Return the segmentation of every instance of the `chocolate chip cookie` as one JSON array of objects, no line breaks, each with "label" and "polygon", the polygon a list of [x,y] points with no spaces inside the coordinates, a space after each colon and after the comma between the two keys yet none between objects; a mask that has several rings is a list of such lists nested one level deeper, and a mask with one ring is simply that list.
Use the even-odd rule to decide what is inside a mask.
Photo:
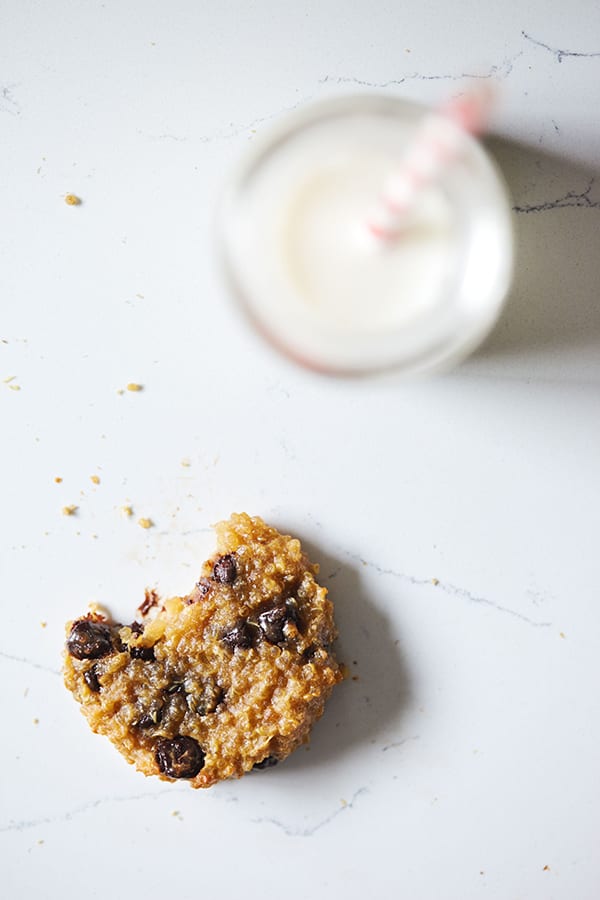
[{"label": "chocolate chip cookie", "polygon": [[143,604],[142,621],[123,626],[93,613],[68,624],[64,671],[66,685],[80,704],[93,731],[106,735],[129,762],[148,775],[157,775],[164,780],[186,779],[194,788],[209,787],[220,780],[240,776],[254,768],[265,769],[282,760],[307,739],[313,722],[322,715],[325,701],[342,674],[331,648],[336,635],[332,606],[325,589],[315,581],[319,568],[309,562],[298,540],[281,534],[258,518],[241,513],[217,525],[218,553],[203,565],[201,576],[188,596],[171,598],[161,605]]}]

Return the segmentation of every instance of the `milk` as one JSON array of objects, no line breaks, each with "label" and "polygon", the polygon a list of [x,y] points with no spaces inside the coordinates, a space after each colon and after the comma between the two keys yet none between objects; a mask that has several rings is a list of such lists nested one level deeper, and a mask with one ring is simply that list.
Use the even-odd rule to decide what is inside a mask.
[{"label": "milk", "polygon": [[390,176],[396,171],[417,130],[422,110],[391,98],[362,97],[318,105],[275,132],[246,160],[223,205],[224,258],[231,279],[253,321],[282,350],[310,366],[329,371],[360,372],[393,366],[411,370],[432,368],[466,350],[488,330],[497,314],[510,277],[510,223],[505,190],[480,146],[466,135],[453,171],[422,191],[395,240],[376,239],[367,227],[369,212]]}]

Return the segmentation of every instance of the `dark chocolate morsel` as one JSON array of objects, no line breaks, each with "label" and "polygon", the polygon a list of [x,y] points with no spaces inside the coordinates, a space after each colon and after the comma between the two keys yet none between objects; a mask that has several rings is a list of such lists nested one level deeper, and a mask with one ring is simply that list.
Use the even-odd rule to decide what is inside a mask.
[{"label": "dark chocolate morsel", "polygon": [[251,647],[253,643],[253,630],[246,620],[240,619],[233,627],[221,636],[221,641],[233,652],[236,648],[247,649]]},{"label": "dark chocolate morsel", "polygon": [[224,584],[232,584],[235,580],[237,576],[237,567],[234,555],[232,554],[228,554],[219,558],[214,565],[213,572],[215,580]]},{"label": "dark chocolate morsel", "polygon": [[67,648],[70,655],[80,660],[101,658],[109,654],[112,650],[111,634],[109,626],[105,623],[83,618],[73,624],[67,643]]},{"label": "dark chocolate morsel", "polygon": [[91,668],[84,672],[84,680],[88,687],[91,691],[96,693],[100,691],[100,685],[95,665],[94,664]]},{"label": "dark chocolate morsel", "polygon": [[161,772],[171,778],[182,778],[187,779],[194,778],[204,766],[205,756],[200,746],[194,739],[187,736],[178,736],[172,739],[161,739],[156,743],[155,759]]},{"label": "dark chocolate morsel", "polygon": [[287,606],[283,601],[259,614],[258,619],[258,624],[264,638],[271,643],[276,644],[284,640],[284,627],[289,618]]},{"label": "dark chocolate morsel", "polygon": [[149,713],[143,714],[136,722],[132,723],[134,727],[137,727],[141,729],[146,729],[151,728],[159,724],[162,718],[162,708],[158,706],[158,708]]},{"label": "dark chocolate morsel", "polygon": [[298,626],[298,616],[296,606],[293,601],[280,601],[275,604],[258,615],[257,622],[264,638],[271,643],[277,644],[285,640],[284,628],[287,622],[293,622]]},{"label": "dark chocolate morsel", "polygon": [[129,649],[130,656],[134,659],[139,659],[147,661],[152,661],[155,659],[154,646],[147,647],[145,646],[130,646]]}]

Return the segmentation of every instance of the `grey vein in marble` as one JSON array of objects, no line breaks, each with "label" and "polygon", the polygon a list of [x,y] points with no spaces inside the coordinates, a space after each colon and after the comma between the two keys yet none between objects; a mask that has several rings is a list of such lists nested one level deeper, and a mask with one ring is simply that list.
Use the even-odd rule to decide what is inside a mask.
[{"label": "grey vein in marble", "polygon": [[359,796],[368,792],[367,787],[361,787],[352,795],[352,799],[347,803],[338,807],[330,814],[312,826],[304,828],[288,824],[278,819],[271,817],[263,817],[251,820],[255,824],[271,824],[280,829],[289,837],[310,837],[318,831],[330,823],[336,818],[343,813],[354,808],[355,803]]},{"label": "grey vein in marble", "polygon": [[256,118],[245,124],[236,127],[232,122],[229,128],[221,129],[210,135],[200,136],[198,139],[200,143],[209,143],[215,140],[226,140],[240,135],[252,130],[255,126],[260,125],[288,112],[290,112],[302,105],[308,102],[309,98],[304,98],[295,103],[275,112]]},{"label": "grey vein in marble", "polygon": [[572,191],[567,192],[564,196],[551,200],[535,204],[517,205],[513,207],[513,211],[517,213],[524,214],[544,212],[557,209],[576,207],[590,209],[600,209],[600,199],[593,199],[590,195],[595,179],[591,178],[590,182],[585,190],[579,193]]},{"label": "grey vein in marble", "polygon": [[27,658],[14,655],[0,650],[0,659],[5,659],[13,662],[17,662],[31,667],[57,675],[61,674],[60,670],[36,662]]},{"label": "grey vein in marble", "polygon": [[19,103],[14,99],[13,90],[16,86],[15,84],[5,84],[0,87],[0,112],[5,112],[14,116],[19,116],[21,113],[21,109]]},{"label": "grey vein in marble", "polygon": [[48,825],[61,822],[67,822],[89,811],[109,803],[118,804],[149,799],[155,800],[167,794],[174,795],[186,792],[185,788],[178,789],[172,788],[156,792],[146,792],[140,794],[101,798],[86,802],[65,812],[30,820],[11,821],[7,824],[0,827],[0,833],[15,831],[19,832],[44,825]]},{"label": "grey vein in marble", "polygon": [[534,38],[523,30],[521,33],[524,38],[532,44],[545,50],[553,55],[560,64],[564,58],[589,58],[600,57],[600,51],[586,52],[565,50],[553,47],[541,41]]},{"label": "grey vein in marble", "polygon": [[408,81],[458,81],[470,79],[493,79],[504,80],[512,73],[515,62],[523,55],[523,51],[519,51],[512,56],[507,58],[499,65],[494,64],[484,73],[469,72],[438,74],[424,74],[416,72],[381,82],[372,82],[348,76],[334,76],[328,75],[320,79],[319,84],[330,83],[340,84],[351,83],[362,87],[383,88],[401,85]]},{"label": "grey vein in marble", "polygon": [[410,741],[416,741],[420,739],[420,735],[415,735],[411,736],[408,736],[398,741],[392,742],[382,747],[382,752],[385,752],[391,749],[395,749],[401,747]]},{"label": "grey vein in marble", "polygon": [[447,594],[470,602],[487,606],[499,612],[509,615],[534,627],[550,627],[552,622],[534,620],[522,613],[509,607],[504,606],[482,596],[475,594],[468,590],[457,586],[449,582],[443,582],[437,579],[427,578],[419,578],[397,570],[382,567],[375,563],[364,559],[358,555],[344,551],[346,556],[359,562],[368,567],[372,568],[380,574],[396,578],[417,586],[428,586]]}]

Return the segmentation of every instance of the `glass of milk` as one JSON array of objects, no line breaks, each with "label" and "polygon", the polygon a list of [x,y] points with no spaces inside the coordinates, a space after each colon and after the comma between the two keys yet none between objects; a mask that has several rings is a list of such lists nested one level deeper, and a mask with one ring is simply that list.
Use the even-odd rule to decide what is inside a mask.
[{"label": "glass of milk", "polygon": [[284,354],[313,369],[327,373],[358,374],[394,369],[410,374],[443,370],[463,358],[485,338],[497,319],[511,282],[513,246],[510,204],[505,184],[478,140],[460,130],[457,155],[435,180],[422,190],[395,240],[378,240],[367,228],[369,211],[417,135],[427,109],[397,97],[368,94],[327,100],[296,111],[254,144],[225,191],[220,216],[221,249],[226,274],[234,292],[258,329]]}]

